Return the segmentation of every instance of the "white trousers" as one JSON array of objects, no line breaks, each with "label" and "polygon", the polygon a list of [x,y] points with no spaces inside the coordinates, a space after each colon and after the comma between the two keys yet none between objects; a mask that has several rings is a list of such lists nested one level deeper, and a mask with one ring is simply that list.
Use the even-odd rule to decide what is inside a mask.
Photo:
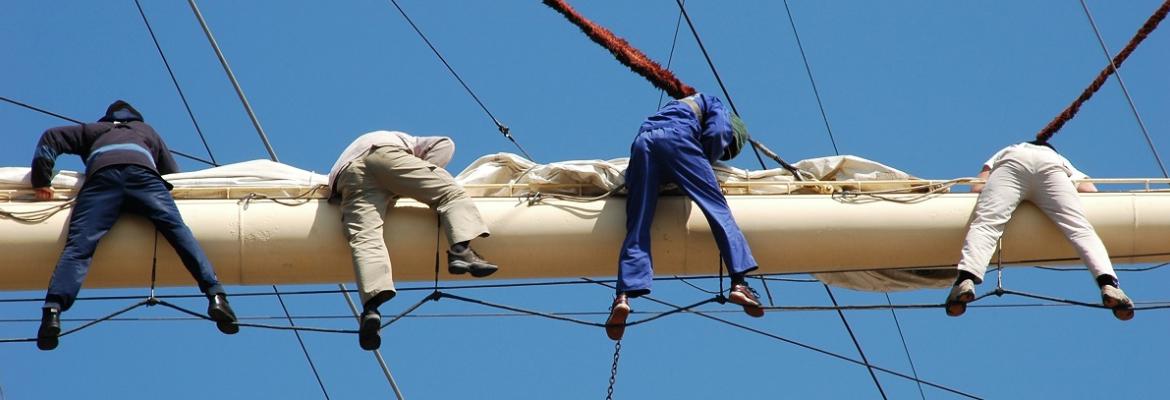
[{"label": "white trousers", "polygon": [[1094,277],[1106,274],[1116,276],[1105,247],[1084,214],[1083,207],[1074,185],[1067,172],[1052,152],[1027,149],[1009,151],[993,168],[987,183],[977,200],[973,217],[962,250],[962,257],[958,265],[959,270],[969,272],[977,277],[977,283],[981,283],[1005,226],[1019,203],[1025,200],[1032,202],[1052,220],[1064,234]]}]

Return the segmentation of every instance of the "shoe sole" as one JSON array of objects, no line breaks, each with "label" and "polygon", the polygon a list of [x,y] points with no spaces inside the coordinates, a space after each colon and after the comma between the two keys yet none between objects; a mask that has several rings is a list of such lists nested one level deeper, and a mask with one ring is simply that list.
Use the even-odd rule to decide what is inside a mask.
[{"label": "shoe sole", "polygon": [[370,318],[368,319],[363,319],[361,326],[359,328],[359,345],[363,350],[372,351],[380,348],[381,342],[379,331],[381,327],[381,323],[380,319]]},{"label": "shoe sole", "polygon": [[1135,316],[1135,312],[1132,307],[1133,306],[1123,302],[1119,299],[1107,296],[1102,296],[1102,302],[1105,307],[1112,309],[1112,313],[1118,320],[1125,321],[1131,320]]},{"label": "shoe sole", "polygon": [[621,340],[624,335],[626,321],[631,311],[629,307],[614,307],[606,323],[606,333],[609,338],[616,341]]},{"label": "shoe sole", "polygon": [[235,322],[233,317],[220,309],[209,310],[209,316],[216,324],[218,330],[225,334],[231,335],[239,332],[240,328]]},{"label": "shoe sole", "polygon": [[961,293],[956,300],[947,302],[945,307],[947,316],[956,317],[963,315],[967,308],[967,304],[973,301],[975,297],[973,293]]},{"label": "shoe sole", "polygon": [[498,268],[471,268],[470,273],[473,277],[480,278],[489,276],[495,273],[499,269]]},{"label": "shoe sole", "polygon": [[732,293],[728,299],[731,303],[742,306],[744,312],[748,315],[755,318],[763,317],[765,313],[760,304],[751,300],[745,295],[738,293]]},{"label": "shoe sole", "polygon": [[41,329],[38,331],[37,344],[38,349],[45,351],[53,350],[58,347],[59,341],[60,327],[46,327]]}]

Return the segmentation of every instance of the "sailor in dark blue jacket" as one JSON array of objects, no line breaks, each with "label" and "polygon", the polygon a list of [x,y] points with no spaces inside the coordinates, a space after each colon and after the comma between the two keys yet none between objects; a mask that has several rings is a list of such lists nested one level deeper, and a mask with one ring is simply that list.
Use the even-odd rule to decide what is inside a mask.
[{"label": "sailor in dark blue jacket", "polygon": [[52,276],[44,303],[42,322],[38,332],[37,345],[42,351],[56,348],[60,331],[60,313],[70,308],[78,295],[99,241],[110,229],[123,211],[139,214],[149,219],[175,249],[184,264],[209,300],[208,313],[222,333],[231,334],[238,332],[237,320],[209,261],[190,230],[185,224],[169,191],[173,187],[159,175],[178,172],[178,167],[162,139],[143,119],[140,113],[124,101],[118,100],[109,106],[105,115],[98,122],[52,128],[45,132],[38,143],[32,164],[31,179],[38,200],[50,200],[53,196],[51,185],[55,160],[61,153],[78,154],[86,163],[86,176],[72,211],[66,243]]},{"label": "sailor in dark blue jacket", "polygon": [[630,159],[625,178],[628,194],[626,209],[627,221],[627,234],[620,253],[617,292],[607,324],[607,335],[614,340],[620,340],[624,332],[624,325],[630,310],[627,299],[650,293],[653,278],[650,231],[659,195],[660,185],[674,182],[697,204],[707,218],[723,260],[727,265],[732,283],[728,300],[742,306],[749,315],[760,318],[764,313],[757,296],[744,279],[746,273],[756,269],[757,265],[721,191],[712,166],[715,161],[733,159],[749,140],[745,126],[739,118],[725,108],[718,98],[700,93],[669,103],[644,121],[632,146]]}]

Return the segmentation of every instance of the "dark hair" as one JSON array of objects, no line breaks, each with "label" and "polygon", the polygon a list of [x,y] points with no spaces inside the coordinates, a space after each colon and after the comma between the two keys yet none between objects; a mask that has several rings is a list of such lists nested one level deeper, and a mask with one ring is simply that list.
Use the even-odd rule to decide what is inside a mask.
[{"label": "dark hair", "polygon": [[1037,139],[1032,141],[1026,142],[1033,145],[1042,146],[1048,147],[1054,151],[1056,151],[1055,147],[1053,146],[1045,140],[1041,140]]}]

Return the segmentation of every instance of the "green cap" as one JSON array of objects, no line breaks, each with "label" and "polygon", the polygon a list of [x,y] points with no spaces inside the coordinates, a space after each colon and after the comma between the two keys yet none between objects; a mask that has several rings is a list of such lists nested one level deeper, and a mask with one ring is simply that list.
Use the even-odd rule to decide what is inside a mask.
[{"label": "green cap", "polygon": [[724,154],[720,158],[720,160],[725,161],[730,160],[737,156],[746,144],[749,143],[750,139],[746,126],[742,120],[738,116],[733,114],[731,118],[731,123],[733,134],[733,141],[725,150]]}]

